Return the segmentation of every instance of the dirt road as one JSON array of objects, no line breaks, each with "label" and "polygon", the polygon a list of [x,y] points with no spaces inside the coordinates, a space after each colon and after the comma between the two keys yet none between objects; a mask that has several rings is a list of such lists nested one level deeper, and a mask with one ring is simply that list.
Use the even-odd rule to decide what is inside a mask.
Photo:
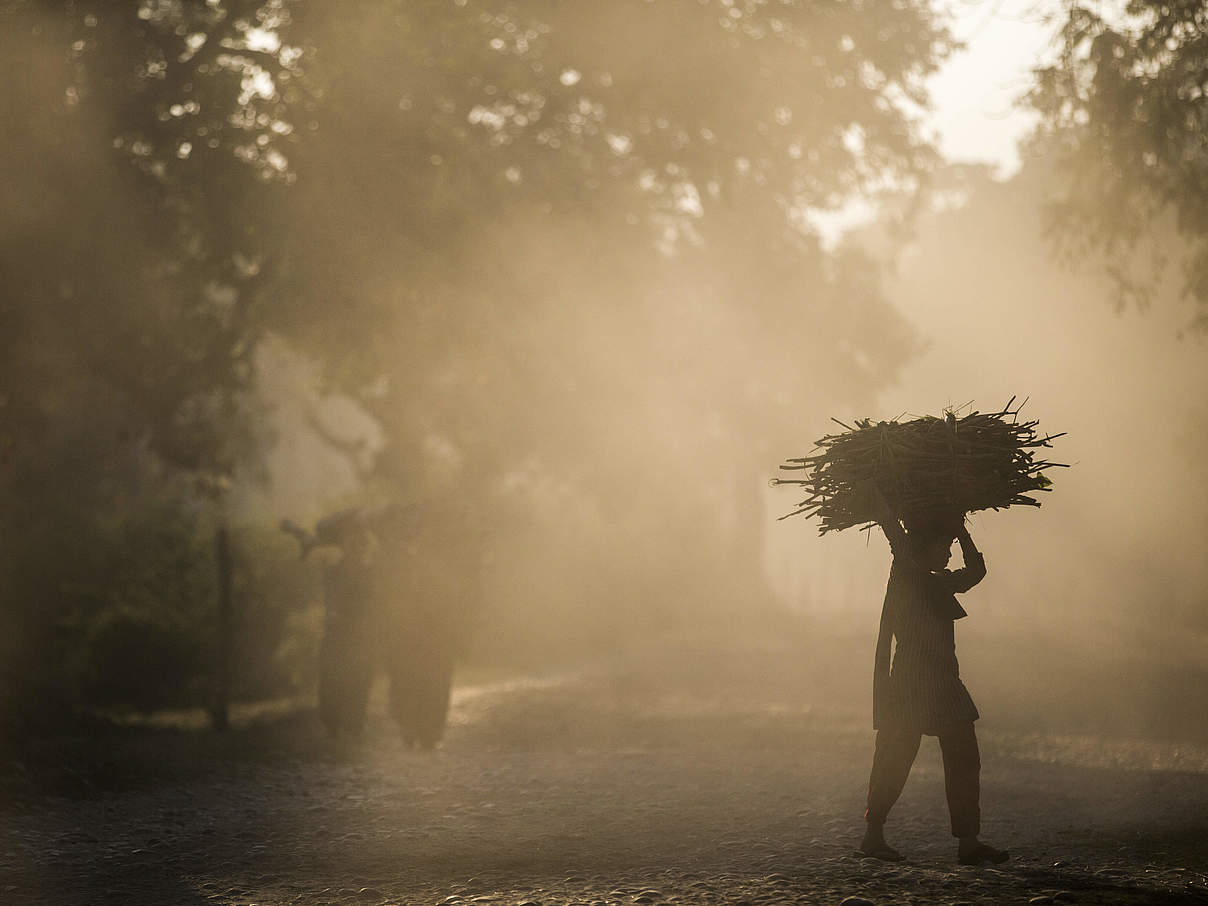
[{"label": "dirt road", "polygon": [[814,903],[936,904],[1057,902],[1149,904],[1208,901],[1208,753],[1201,748],[1082,737],[1021,736],[982,722],[984,838],[1014,853],[1002,868],[958,868],[947,828],[940,764],[934,740],[927,740],[887,835],[910,859],[892,866],[854,857],[872,736],[858,710],[821,710],[781,669],[786,652],[762,651],[726,658],[694,657],[670,666],[652,652],[577,673],[459,688],[446,744],[435,754],[405,751],[383,715],[372,721],[367,738],[352,746],[323,740],[311,714],[226,735],[176,734],[166,741],[140,744],[141,764],[133,781],[85,785],[80,796],[19,798],[0,811],[0,902],[7,904],[402,904],[588,906]]}]

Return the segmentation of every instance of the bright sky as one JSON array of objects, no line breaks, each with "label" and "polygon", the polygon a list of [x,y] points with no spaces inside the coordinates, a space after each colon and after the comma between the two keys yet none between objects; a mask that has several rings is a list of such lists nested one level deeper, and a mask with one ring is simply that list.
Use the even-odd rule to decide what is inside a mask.
[{"label": "bright sky", "polygon": [[934,109],[929,125],[938,132],[938,145],[949,159],[986,161],[999,165],[999,176],[1011,176],[1020,166],[1015,143],[1029,131],[1034,120],[1029,113],[1019,108],[1018,99],[1030,86],[1031,69],[1049,54],[1053,26],[1044,24],[1044,15],[1058,12],[1061,0],[941,0],[952,16],[954,34],[967,48],[953,56],[931,83]]},{"label": "bright sky", "polygon": [[[1031,70],[1048,55],[1055,26],[1045,24],[1044,17],[1059,12],[1063,0],[938,0],[939,6],[951,15],[953,35],[966,47],[953,55],[930,82],[933,110],[925,121],[930,136],[949,160],[993,163],[999,178],[1010,178],[1019,168],[1018,141],[1031,131],[1035,118],[1019,101],[1031,85]],[[808,216],[828,247],[837,244],[847,230],[864,226],[877,216],[877,206],[864,199],[857,199],[833,212],[811,211]]]}]

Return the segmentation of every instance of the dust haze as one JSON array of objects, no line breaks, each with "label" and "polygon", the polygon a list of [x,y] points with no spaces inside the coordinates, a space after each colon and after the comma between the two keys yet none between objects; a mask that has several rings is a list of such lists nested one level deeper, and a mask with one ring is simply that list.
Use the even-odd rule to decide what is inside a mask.
[{"label": "dust haze", "polygon": [[[423,18],[382,8],[354,17],[307,8],[280,22],[306,35],[314,84],[288,130],[303,137],[288,190],[271,197],[272,242],[296,273],[268,292],[304,296],[307,282],[322,283],[316,298],[273,300],[287,316],[266,326],[240,399],[259,452],[235,455],[228,507],[239,522],[270,526],[283,517],[313,521],[339,505],[460,495],[492,537],[475,658],[534,666],[571,663],[640,642],[676,650],[681,635],[796,632],[812,658],[847,644],[835,670],[863,663],[888,563],[880,535],[814,539],[811,526],[775,521],[791,502],[766,486],[781,458],[804,454],[835,418],[935,413],[950,405],[990,409],[1019,394],[1046,431],[1066,431],[1056,455],[1072,465],[1038,512],[982,513],[973,520],[992,567],[960,635],[968,671],[1006,715],[1124,730],[1173,729],[1199,705],[1203,679],[1205,495],[1200,450],[1208,430],[1201,337],[1179,334],[1191,316],[1172,285],[1147,312],[1112,310],[1110,283],[1094,265],[1071,271],[1053,259],[1040,221],[1052,174],[1041,159],[1007,182],[952,166],[946,205],[921,211],[909,238],[872,228],[846,237],[828,259],[810,232],[778,226],[760,199],[710,199],[742,192],[743,170],[712,180],[639,158],[664,151],[649,135],[763,103],[762,87],[665,49],[683,23],[659,13],[626,41],[599,42],[587,36],[620,33],[621,7],[551,38],[537,20],[499,13],[499,33],[567,64],[557,86],[587,89],[576,102],[511,89],[506,61],[480,73],[390,52],[397,31],[412,40]],[[137,185],[104,156],[119,112],[62,99],[64,22],[17,3],[8,40],[37,88],[9,111],[44,130],[6,153],[4,183],[12,189],[0,227],[10,250],[37,237],[62,247],[96,238],[109,281],[130,295],[163,289],[122,283],[122,262],[147,272]],[[44,337],[30,320],[9,340],[12,356],[69,358],[56,372],[11,368],[16,380],[76,381],[88,320],[72,331]],[[840,94],[799,97],[799,146],[850,153],[832,143]],[[836,201],[845,166],[810,149],[806,174]],[[544,106],[558,126],[531,151],[503,153],[526,139],[515,118],[539,119]],[[556,168],[583,169],[590,202],[569,203]],[[380,161],[366,130],[399,129],[394,160]],[[87,213],[107,213],[71,240],[59,228]],[[448,20],[454,30],[492,27],[485,14]],[[682,120],[671,127],[645,119],[662,102]],[[16,286],[49,278],[35,256]],[[468,145],[464,158],[441,161],[440,142]],[[86,197],[53,184],[64,175],[87,182]],[[19,384],[5,391],[8,400],[53,389]],[[486,102],[450,114],[461,90]],[[573,147],[593,141],[610,143],[603,159]],[[851,707],[865,697],[853,675]]]},{"label": "dust haze", "polygon": [[[433,791],[472,753],[545,747],[565,733],[567,751],[653,746],[702,716],[721,737],[769,741],[781,717],[802,747],[817,727],[841,727],[846,752],[869,746],[873,653],[891,555],[879,530],[820,536],[769,479],[843,420],[998,409],[1014,396],[1056,441],[1051,459],[1065,463],[1041,507],[974,513],[969,524],[989,567],[956,631],[961,668],[991,742],[1044,738],[1116,753],[1137,741],[1163,752],[1208,743],[1202,715],[1208,692],[1208,405],[1205,336],[1178,274],[1197,250],[1173,222],[1152,227],[1123,264],[1093,252],[1063,260],[1047,212],[1069,179],[1051,156],[1033,152],[1014,176],[942,157],[925,138],[926,80],[953,50],[943,14],[925,3],[767,4],[759,2],[401,3],[205,2],[0,2],[0,118],[11,138],[0,145],[0,517],[4,731],[12,742],[74,726],[203,726],[217,693],[241,715],[302,714],[311,737],[335,546],[311,555],[278,529],[284,520],[320,538],[324,519],[346,511],[456,514],[460,529],[431,557],[415,540],[375,541],[400,606],[414,590],[407,575],[453,575],[474,593],[473,622],[455,659],[446,766],[416,767]],[[386,676],[373,675],[370,733],[388,734]],[[1120,303],[1121,269],[1147,289],[1148,304]],[[878,215],[843,234],[827,226],[859,207]],[[377,749],[355,770],[395,777]],[[731,769],[720,760],[692,781],[707,789]],[[829,767],[800,782],[826,787]],[[600,725],[576,710],[600,704]]]}]

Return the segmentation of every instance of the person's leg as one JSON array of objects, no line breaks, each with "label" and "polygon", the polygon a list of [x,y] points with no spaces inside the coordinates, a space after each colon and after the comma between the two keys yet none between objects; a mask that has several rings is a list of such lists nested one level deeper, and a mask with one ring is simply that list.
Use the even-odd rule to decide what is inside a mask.
[{"label": "person's leg", "polygon": [[414,655],[413,651],[407,650],[398,653],[390,668],[390,706],[391,712],[398,724],[404,745],[409,747],[416,744],[418,723],[416,714],[417,700],[417,691],[420,681],[416,674]]},{"label": "person's leg", "polygon": [[443,736],[449,707],[453,667],[452,652],[447,650],[440,650],[431,652],[424,680],[422,707],[422,721],[419,741],[422,748],[429,749],[435,748]]},{"label": "person's leg", "polygon": [[873,763],[870,776],[866,812],[866,832],[860,848],[862,852],[882,858],[896,859],[901,857],[885,843],[883,827],[889,812],[902,792],[921,742],[921,733],[916,730],[895,728],[877,730]]},{"label": "person's leg", "polygon": [[355,737],[362,735],[366,723],[368,702],[373,676],[370,664],[364,661],[358,662],[349,663],[347,707],[345,723],[349,733]]},{"label": "person's leg", "polygon": [[945,785],[950,815],[952,835],[959,839],[958,857],[962,863],[975,864],[983,862],[1002,863],[1010,855],[979,841],[980,825],[980,755],[973,722],[969,721],[946,727],[938,736],[942,754],[945,776]]},{"label": "person's leg", "polygon": [[955,724],[945,728],[938,735],[943,761],[946,793],[949,810],[952,835],[959,838],[977,837],[980,831],[980,755],[973,722],[969,721]]},{"label": "person's leg", "polygon": [[332,736],[338,736],[342,728],[340,705],[340,682],[339,661],[336,641],[328,634],[321,642],[319,655],[318,688],[318,708],[320,720],[327,733]]}]

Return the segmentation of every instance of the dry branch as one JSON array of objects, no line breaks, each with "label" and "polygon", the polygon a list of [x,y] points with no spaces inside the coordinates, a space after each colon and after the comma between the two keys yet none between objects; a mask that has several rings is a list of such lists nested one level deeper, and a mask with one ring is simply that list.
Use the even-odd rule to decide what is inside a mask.
[{"label": "dry branch", "polygon": [[1036,458],[1037,452],[1063,434],[1038,436],[1037,421],[1019,421],[1021,405],[1012,410],[1014,396],[1000,412],[984,414],[975,411],[960,418],[950,410],[941,417],[926,416],[903,422],[858,420],[854,427],[838,422],[847,431],[819,439],[811,456],[787,460],[780,469],[805,473],[804,477],[773,479],[773,484],[799,485],[807,494],[788,515],[818,516],[820,533],[876,522],[875,495],[870,495],[868,482],[873,480],[897,516],[910,520],[938,519],[980,510],[1041,505],[1031,494],[1051,490],[1045,470],[1067,465]]}]

